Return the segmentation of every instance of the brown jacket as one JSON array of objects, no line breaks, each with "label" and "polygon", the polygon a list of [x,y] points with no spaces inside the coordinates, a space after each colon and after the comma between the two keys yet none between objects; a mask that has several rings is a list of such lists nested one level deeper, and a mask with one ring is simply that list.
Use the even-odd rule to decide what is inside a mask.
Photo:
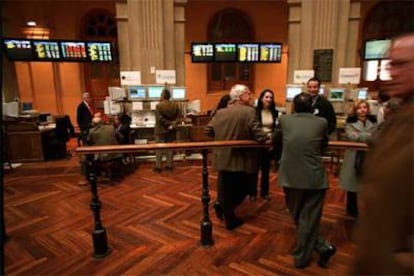
[{"label": "brown jacket", "polygon": [[357,275],[378,274],[392,275],[413,274],[413,253],[411,247],[411,261],[406,263],[398,261],[397,252],[409,243],[413,247],[412,237],[413,233],[414,208],[414,164],[413,160],[414,150],[414,108],[413,99],[410,101],[405,103],[400,110],[391,117],[379,134],[373,149],[368,152],[368,158],[365,167],[365,174],[363,178],[363,200],[366,208],[360,222],[355,260],[352,273]]},{"label": "brown jacket", "polygon": [[[173,102],[168,100],[164,100],[157,104],[155,112],[156,121],[154,131],[155,136],[166,134],[171,131],[175,131],[178,117],[179,117],[179,108],[176,102]],[[170,126],[174,127],[172,128],[174,129],[169,129]]]},{"label": "brown jacket", "polygon": [[[214,137],[214,140],[218,141],[223,140],[255,140],[263,143],[266,139],[266,135],[262,130],[259,123],[256,118],[255,110],[253,107],[242,105],[237,103],[230,107],[218,110],[206,127],[205,131],[208,136]],[[215,169],[221,171],[226,171],[252,173],[257,172],[258,168],[258,148],[223,148],[214,150],[213,163]]]}]

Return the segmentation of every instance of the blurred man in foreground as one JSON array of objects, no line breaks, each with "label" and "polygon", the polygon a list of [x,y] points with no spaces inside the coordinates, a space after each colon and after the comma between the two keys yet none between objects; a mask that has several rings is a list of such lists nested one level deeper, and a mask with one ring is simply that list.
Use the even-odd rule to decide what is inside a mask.
[{"label": "blurred man in foreground", "polygon": [[386,121],[383,129],[379,132],[376,144],[369,154],[365,164],[365,174],[362,179],[365,189],[363,196],[363,201],[366,205],[366,209],[361,219],[358,235],[356,255],[351,273],[361,275],[378,274],[394,275],[413,274],[413,230],[414,226],[413,221],[414,216],[413,207],[414,164],[413,160],[414,150],[414,106],[413,102],[414,88],[414,33],[398,37],[393,40],[389,54],[390,60],[390,74],[392,79],[387,85],[386,90],[391,98],[398,98],[402,100],[400,108],[390,119]]}]

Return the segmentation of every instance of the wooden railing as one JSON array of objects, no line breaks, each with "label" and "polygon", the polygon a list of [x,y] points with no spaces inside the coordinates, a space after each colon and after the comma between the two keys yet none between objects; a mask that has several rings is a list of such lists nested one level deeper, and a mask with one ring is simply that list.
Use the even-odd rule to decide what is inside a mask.
[{"label": "wooden railing", "polygon": [[[94,228],[92,235],[94,250],[94,257],[98,258],[102,258],[111,253],[107,243],[106,231],[102,224],[100,217],[100,213],[101,205],[98,194],[96,172],[96,165],[94,159],[94,154],[99,153],[130,153],[155,150],[201,150],[202,156],[202,193],[201,200],[203,204],[203,218],[200,225],[201,231],[201,245],[207,247],[213,245],[212,230],[212,224],[209,216],[209,212],[208,208],[210,200],[208,180],[208,174],[207,157],[209,149],[222,148],[247,148],[270,147],[272,144],[259,144],[258,142],[250,140],[235,140],[231,141],[213,141],[195,142],[173,143],[160,143],[137,145],[86,146],[77,148],[76,152],[81,155],[86,155],[87,169],[87,176],[91,189],[92,196],[90,206],[93,212],[94,218]],[[350,149],[359,150],[367,150],[367,145],[364,143],[360,143],[344,141],[329,141],[329,149],[342,150]]]}]

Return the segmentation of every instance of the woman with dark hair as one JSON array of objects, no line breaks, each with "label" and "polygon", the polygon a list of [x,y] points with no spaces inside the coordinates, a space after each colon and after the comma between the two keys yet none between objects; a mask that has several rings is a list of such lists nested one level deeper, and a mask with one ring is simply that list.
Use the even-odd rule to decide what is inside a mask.
[{"label": "woman with dark hair", "polygon": [[[358,215],[357,192],[359,192],[361,188],[359,184],[362,171],[362,167],[365,155],[365,151],[350,150],[346,150],[341,168],[339,179],[340,187],[347,191],[346,208],[348,215],[355,217],[359,216]],[[371,140],[373,135],[377,128],[377,121],[375,116],[370,115],[369,104],[364,100],[359,100],[353,104],[353,108],[346,121],[345,128],[345,135],[347,140],[355,142],[367,142]]]},{"label": "woman with dark hair", "polygon": [[[270,136],[273,132],[277,124],[278,112],[276,109],[274,98],[274,93],[271,89],[266,89],[261,92],[257,102],[256,112],[257,118],[260,123],[262,130]],[[260,149],[260,164],[259,169],[261,172],[261,184],[260,195],[264,200],[269,200],[269,177],[270,167],[271,161],[275,159],[276,157],[273,151],[268,151],[270,150],[266,149]],[[254,201],[256,197],[257,193],[257,182],[256,182],[250,193],[250,198]]]},{"label": "woman with dark hair", "polygon": [[211,113],[211,116],[215,116],[213,115],[220,109],[229,107],[234,102],[231,99],[229,94],[225,94],[227,95],[223,95],[220,99],[215,110]]}]

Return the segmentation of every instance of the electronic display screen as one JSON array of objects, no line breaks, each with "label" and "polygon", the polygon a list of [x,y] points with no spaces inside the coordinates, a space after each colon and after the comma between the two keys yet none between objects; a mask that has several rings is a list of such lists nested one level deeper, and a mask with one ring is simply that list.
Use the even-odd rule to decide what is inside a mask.
[{"label": "electronic display screen", "polygon": [[387,58],[388,49],[390,48],[391,44],[391,40],[389,39],[384,39],[382,40],[375,40],[367,41],[365,42],[364,53],[364,59],[367,60],[375,60],[380,59]]},{"label": "electronic display screen", "polygon": [[342,101],[344,100],[345,90],[341,88],[332,88],[330,89],[329,100],[332,101]]},{"label": "electronic display screen", "polygon": [[109,42],[87,42],[86,46],[87,48],[88,57],[89,61],[96,62],[109,62],[113,60],[112,50],[111,47],[111,43]]},{"label": "electronic display screen", "polygon": [[6,55],[7,56],[9,60],[18,61],[28,61],[33,59],[33,55],[31,42],[30,40],[18,39],[3,39],[3,44]]},{"label": "electronic display screen", "polygon": [[236,44],[234,43],[216,43],[215,45],[214,43],[215,49],[215,62],[237,62],[237,55]]},{"label": "electronic display screen", "polygon": [[61,41],[60,43],[60,47],[62,55],[62,59],[66,61],[87,61],[87,57],[86,44],[85,42],[77,41]]},{"label": "electronic display screen", "polygon": [[174,100],[185,100],[186,96],[186,91],[185,87],[172,87],[171,90],[171,98]]},{"label": "electronic display screen", "polygon": [[260,62],[281,62],[282,48],[282,44],[280,43],[261,43],[260,46]]},{"label": "electronic display screen", "polygon": [[144,100],[147,98],[146,91],[146,87],[144,86],[132,86],[128,88],[128,93],[130,101],[131,100]]},{"label": "electronic display screen", "polygon": [[152,99],[159,100],[161,96],[162,92],[164,88],[164,86],[149,86],[147,87],[148,91],[148,99]]},{"label": "electronic display screen", "polygon": [[59,42],[57,41],[49,41],[33,40],[32,43],[33,43],[34,51],[34,58],[39,61],[46,60],[51,61],[56,60],[54,61],[60,60],[61,57],[59,49]]},{"label": "electronic display screen", "polygon": [[214,61],[214,45],[211,43],[192,43],[191,48],[191,52],[192,62],[210,62]]},{"label": "electronic display screen", "polygon": [[293,100],[294,97],[299,94],[302,93],[302,87],[300,86],[287,86],[286,89],[286,100],[290,100],[289,101]]},{"label": "electronic display screen", "polygon": [[245,44],[237,44],[238,52],[238,61],[241,62],[258,62],[259,60],[259,44],[257,43],[247,43]]},{"label": "electronic display screen", "polygon": [[358,90],[357,99],[362,100],[366,100],[368,96],[368,89],[366,88],[359,88]]}]

